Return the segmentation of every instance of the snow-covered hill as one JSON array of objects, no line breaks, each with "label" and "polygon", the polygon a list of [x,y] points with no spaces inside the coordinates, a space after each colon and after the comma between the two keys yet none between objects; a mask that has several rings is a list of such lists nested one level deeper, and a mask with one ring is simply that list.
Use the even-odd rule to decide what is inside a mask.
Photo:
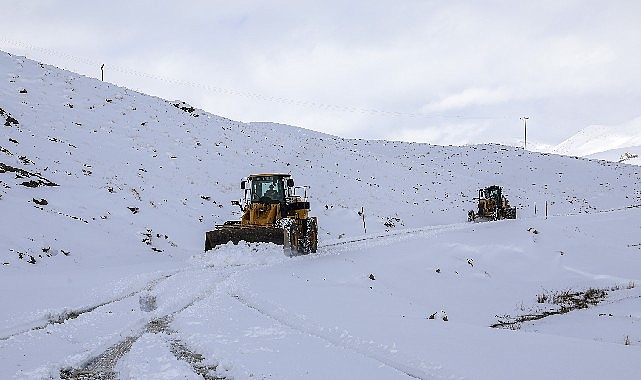
[{"label": "snow-covered hill", "polygon": [[[623,154],[627,153],[638,154],[641,146],[641,116],[627,123],[616,126],[595,125],[587,127],[564,141],[550,150],[553,153],[572,156],[587,157],[599,159],[603,159],[616,162],[621,161]],[[631,161],[630,163],[636,164],[636,161]]]},{"label": "snow-covered hill", "polygon": [[630,164],[630,165],[634,165],[641,166],[641,146],[631,146],[623,148],[614,149],[592,154],[584,157],[585,158]]},{"label": "snow-covered hill", "polygon": [[[2,311],[0,315],[0,378],[79,378],[80,371],[132,378],[461,378],[531,378],[602,374],[622,378],[633,372],[641,338],[634,328],[641,318],[638,307],[639,213],[641,202],[641,173],[636,166],[531,152],[499,145],[448,147],[401,142],[350,140],[285,125],[236,122],[195,109],[182,102],[162,100],[2,52],[0,87],[0,208],[3,221],[0,238]],[[230,201],[241,197],[240,178],[258,172],[291,172],[299,185],[308,184],[312,213],[320,218],[320,253],[287,260],[278,247],[269,244],[225,246],[204,254],[204,233],[215,224],[241,217]],[[480,225],[465,222],[478,187],[501,184],[511,203],[518,207],[518,220]],[[581,296],[591,289],[607,291],[605,306],[598,305],[599,319],[591,309],[572,313],[572,317],[551,316],[540,323],[514,320],[519,315],[557,308],[558,302],[536,302],[537,294],[544,298],[572,290]],[[581,369],[554,355],[574,351]],[[500,320],[513,331],[489,328]],[[602,357],[617,368],[597,366]]]}]

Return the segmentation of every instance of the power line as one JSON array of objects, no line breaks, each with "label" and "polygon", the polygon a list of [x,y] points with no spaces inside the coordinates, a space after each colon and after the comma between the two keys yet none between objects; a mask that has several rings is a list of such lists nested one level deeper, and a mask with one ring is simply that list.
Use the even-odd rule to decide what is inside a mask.
[{"label": "power line", "polygon": [[[145,72],[121,66],[108,64],[92,59],[79,57],[55,49],[39,47],[29,43],[0,37],[0,42],[27,50],[38,52],[46,55],[60,57],[70,61],[101,68],[101,77],[104,81],[104,68],[130,76],[158,81],[173,85],[199,89],[210,92],[281,104],[285,104],[299,107],[312,108],[334,112],[345,112],[375,115],[386,117],[413,118],[472,120],[492,120],[505,119],[509,117],[457,115],[449,115],[441,113],[429,113],[395,111],[333,104],[266,95],[254,92],[225,88],[202,83],[173,78]],[[72,67],[68,67],[69,71],[73,71]]]}]

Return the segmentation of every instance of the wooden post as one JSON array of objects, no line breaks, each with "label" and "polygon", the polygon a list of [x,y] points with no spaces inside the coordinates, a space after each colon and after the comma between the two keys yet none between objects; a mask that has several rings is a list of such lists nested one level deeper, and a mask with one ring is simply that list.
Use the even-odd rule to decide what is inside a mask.
[{"label": "wooden post", "polygon": [[362,207],[361,210],[361,214],[363,222],[364,233],[366,234],[366,225],[365,220],[364,207]]},{"label": "wooden post", "polygon": [[524,150],[528,149],[527,148],[527,120],[530,118],[526,116],[524,116],[520,118],[523,120],[524,120]]},{"label": "wooden post", "polygon": [[548,201],[546,201],[545,210],[545,217],[547,220],[548,216]]},{"label": "wooden post", "polygon": [[106,65],[102,64],[101,67],[101,80],[104,81],[104,66]]}]

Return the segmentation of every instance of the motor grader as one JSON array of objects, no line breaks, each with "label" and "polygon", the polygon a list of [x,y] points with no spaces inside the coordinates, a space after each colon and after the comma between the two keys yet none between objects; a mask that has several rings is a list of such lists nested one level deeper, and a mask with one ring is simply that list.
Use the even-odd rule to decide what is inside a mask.
[{"label": "motor grader", "polygon": [[516,219],[516,207],[510,207],[508,200],[502,193],[502,187],[495,185],[493,185],[485,188],[479,189],[479,195],[477,199],[478,203],[477,211],[472,210],[468,212],[468,221],[474,221],[480,218],[487,220],[512,219]]},{"label": "motor grader", "polygon": [[[294,186],[294,181],[289,174],[252,174],[241,181],[241,188],[244,192],[244,199],[240,201],[232,201],[232,204],[240,206],[243,213],[240,221],[228,221],[221,225],[217,225],[214,230],[206,232],[205,245],[205,251],[210,250],[219,245],[231,242],[238,244],[241,240],[249,243],[260,242],[268,242],[283,245],[287,255],[315,253],[317,249],[318,226],[316,217],[309,217],[310,204],[307,200],[307,186]],[[296,193],[302,191],[302,195]]]}]

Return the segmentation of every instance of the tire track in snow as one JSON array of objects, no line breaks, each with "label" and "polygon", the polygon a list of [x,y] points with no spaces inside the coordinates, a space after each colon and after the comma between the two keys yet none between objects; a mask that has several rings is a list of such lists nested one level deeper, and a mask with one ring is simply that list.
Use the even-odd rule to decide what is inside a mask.
[{"label": "tire track in snow", "polygon": [[117,379],[117,373],[112,369],[123,354],[131,349],[133,344],[141,336],[128,337],[108,349],[100,355],[87,361],[80,369],[68,368],[60,369],[60,378],[63,380],[85,380],[93,379],[108,380]]},{"label": "tire track in snow", "polygon": [[[130,351],[134,343],[144,335],[149,333],[166,335],[168,337],[176,332],[168,327],[175,316],[210,295],[213,288],[209,287],[190,299],[180,307],[162,316],[151,320],[140,330],[134,334],[126,337],[99,354],[85,361],[77,367],[68,367],[60,369],[60,378],[64,380],[86,380],[90,379],[103,380],[117,379],[118,375],[114,368],[120,359]],[[176,358],[189,364],[194,372],[205,380],[224,380],[227,378],[216,375],[216,366],[203,363],[205,356],[193,350],[184,342],[177,338],[167,338],[170,351]],[[221,273],[222,277],[212,286],[216,288],[232,275],[237,274],[240,270],[235,270],[228,273]],[[186,268],[162,279],[167,279],[179,273],[186,272],[195,268]],[[238,265],[232,264],[219,269],[223,271]],[[204,269],[214,268],[212,266],[208,266]]]},{"label": "tire track in snow", "polygon": [[144,287],[121,296],[96,304],[82,308],[71,310],[66,309],[59,313],[48,313],[43,317],[44,322],[32,325],[26,328],[18,328],[18,331],[0,337],[0,341],[7,340],[13,337],[31,332],[33,331],[46,329],[48,326],[56,324],[62,324],[70,320],[75,319],[84,314],[92,312],[97,309],[109,305],[114,304],[135,296],[145,291],[149,291],[162,281],[170,278],[181,271],[177,271],[170,274],[167,274],[151,280],[146,283]]},{"label": "tire track in snow", "polygon": [[321,340],[333,346],[357,353],[363,356],[402,373],[410,378],[423,380],[440,379],[451,379],[456,377],[450,374],[442,374],[442,367],[434,364],[426,365],[422,359],[405,356],[406,360],[396,360],[390,356],[391,347],[378,343],[373,343],[371,339],[363,339],[353,336],[348,332],[325,328],[286,311],[285,309],[276,305],[272,305],[267,301],[249,300],[249,297],[235,293],[229,295],[243,305],[281,324],[301,333]]},{"label": "tire track in snow", "polygon": [[[463,222],[457,223],[441,225],[434,225],[415,228],[409,228],[395,231],[359,236],[352,238],[330,241],[323,244],[319,244],[319,248],[328,248],[355,245],[356,248],[369,242],[373,245],[383,245],[387,242],[395,242],[399,240],[409,239],[421,236],[427,236],[441,232],[460,230],[475,226],[472,222]],[[604,210],[598,210],[594,212],[584,213],[572,213],[558,216],[580,216],[607,213],[611,213],[619,211],[624,211],[630,209],[641,208],[641,204],[636,204],[623,207]],[[493,221],[497,223],[509,222],[508,219],[503,221]],[[539,219],[530,217],[531,218],[520,218],[520,220],[525,219]],[[551,218],[556,215],[550,215]]]},{"label": "tire track in snow", "polygon": [[217,365],[207,365],[203,363],[205,359],[203,355],[192,350],[183,342],[177,339],[173,339],[170,343],[170,350],[177,359],[187,362],[192,368],[195,373],[201,376],[205,380],[226,380],[224,376],[220,377],[216,375]]},{"label": "tire track in snow", "polygon": [[[118,378],[118,374],[114,369],[118,361],[131,350],[133,344],[145,334],[164,334],[167,338],[176,332],[168,327],[175,315],[198,301],[194,300],[194,302],[175,312],[153,320],[147,323],[145,327],[135,335],[126,337],[97,356],[90,359],[77,368],[64,368],[60,370],[60,379],[65,380],[114,380]],[[168,339],[170,352],[178,359],[189,364],[194,372],[205,380],[224,380],[227,378],[216,374],[217,365],[208,365],[204,363],[205,357],[189,348],[187,344],[178,338]]]},{"label": "tire track in snow", "polygon": [[[269,301],[262,301],[254,300],[250,302],[246,296],[235,293],[229,295],[245,306],[283,325],[307,335],[323,340],[334,346],[354,352],[401,372],[411,378],[420,379],[450,379],[456,376],[432,372],[443,372],[442,367],[437,365],[432,365],[424,369],[425,365],[420,358],[410,358],[406,361],[413,361],[420,364],[403,363],[388,356],[389,348],[382,344],[378,344],[352,336],[346,331],[338,333],[306,321],[276,305],[264,306]],[[417,228],[410,228],[396,231],[363,236],[319,245],[319,248],[331,248],[324,252],[328,254],[334,253],[332,248],[344,247],[348,249],[358,249],[364,246],[392,244],[401,240],[434,235],[440,232],[460,230],[472,227],[469,223],[457,223],[453,224],[429,226]]]},{"label": "tire track in snow", "polygon": [[469,223],[460,223],[428,226],[417,228],[411,228],[388,232],[362,236],[338,241],[331,241],[327,243],[319,245],[319,248],[328,248],[354,245],[356,248],[371,242],[372,245],[383,245],[389,242],[390,243],[396,242],[400,240],[410,239],[423,236],[430,236],[440,232],[460,230],[473,226]]}]

